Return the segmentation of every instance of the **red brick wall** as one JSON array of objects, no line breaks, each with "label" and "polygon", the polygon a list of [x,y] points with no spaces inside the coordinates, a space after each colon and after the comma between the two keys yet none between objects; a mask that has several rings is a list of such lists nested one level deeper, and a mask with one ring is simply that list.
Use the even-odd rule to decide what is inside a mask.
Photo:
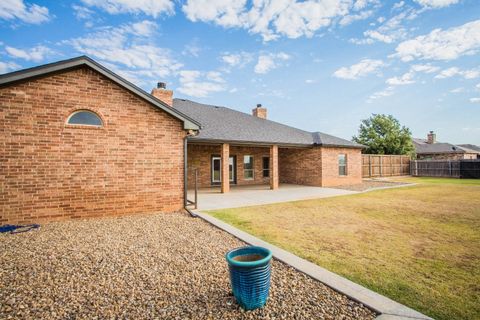
[{"label": "red brick wall", "polygon": [[322,180],[321,153],[321,148],[279,148],[279,173],[280,183],[284,183],[304,185],[315,186],[321,186]]},{"label": "red brick wall", "polygon": [[[236,156],[237,178],[237,185],[262,184],[269,184],[269,178],[263,178],[262,163],[262,157],[270,157],[270,152],[269,148],[263,147],[249,147],[231,146],[230,144],[230,156]],[[221,145],[201,145],[188,143],[188,184],[189,188],[193,188],[194,178],[194,170],[198,168],[198,177],[199,187],[211,187],[211,159],[212,155],[221,156]],[[254,158],[254,180],[244,180],[243,163],[243,159],[244,155],[252,155]]]},{"label": "red brick wall", "polygon": [[[315,186],[325,186],[323,187],[362,183],[361,171],[361,149],[320,147],[302,149],[298,148],[279,148],[280,183],[288,183]],[[340,176],[338,169],[338,154],[347,154],[347,176]]]},{"label": "red brick wall", "polygon": [[[183,207],[183,139],[185,133],[180,122],[90,69],[83,68],[2,88],[0,94],[0,224],[66,219],[108,215],[117,215],[158,211],[176,211]],[[91,109],[103,117],[104,127],[98,128],[66,125],[65,120],[76,109]]]},{"label": "red brick wall", "polygon": [[[358,184],[362,182],[362,162],[361,149],[343,148],[330,148],[322,147],[322,186],[328,187],[331,186],[347,185],[352,184]],[[347,158],[347,176],[340,176],[338,166],[338,154],[346,154]]]}]

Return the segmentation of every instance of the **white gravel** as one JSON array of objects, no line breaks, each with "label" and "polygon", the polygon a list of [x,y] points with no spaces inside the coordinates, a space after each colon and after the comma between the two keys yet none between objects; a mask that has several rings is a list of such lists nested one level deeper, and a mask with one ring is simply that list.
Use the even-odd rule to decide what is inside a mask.
[{"label": "white gravel", "polygon": [[274,260],[270,297],[265,308],[247,312],[238,307],[231,294],[227,266],[223,255],[230,249],[244,245],[241,241],[199,219],[192,218],[183,213],[173,214],[160,214],[49,223],[34,231],[18,234],[0,234],[0,319],[156,319],[372,319],[376,315],[368,309],[284,264]]}]

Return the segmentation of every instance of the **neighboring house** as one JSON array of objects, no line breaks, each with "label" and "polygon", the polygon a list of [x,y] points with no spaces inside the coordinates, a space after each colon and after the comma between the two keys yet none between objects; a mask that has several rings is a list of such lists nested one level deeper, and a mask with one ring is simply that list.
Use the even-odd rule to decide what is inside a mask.
[{"label": "neighboring house", "polygon": [[161,84],[149,94],[85,56],[10,73],[0,77],[0,224],[152,212],[159,211],[171,212],[180,210],[185,206],[187,183],[192,186],[194,173],[198,172],[200,187],[220,186],[222,192],[228,192],[231,185],[266,184],[276,190],[280,182],[317,186],[330,186],[361,183],[361,145],[318,132],[312,133],[267,120],[265,107],[257,106],[250,115],[223,107],[204,105],[191,101],[173,98],[173,92]]},{"label": "neighboring house", "polygon": [[432,131],[430,131],[426,139],[413,138],[413,143],[415,147],[418,160],[450,160],[473,159],[480,159],[480,147],[473,145],[456,145],[448,143],[438,142],[436,140],[436,134]]}]

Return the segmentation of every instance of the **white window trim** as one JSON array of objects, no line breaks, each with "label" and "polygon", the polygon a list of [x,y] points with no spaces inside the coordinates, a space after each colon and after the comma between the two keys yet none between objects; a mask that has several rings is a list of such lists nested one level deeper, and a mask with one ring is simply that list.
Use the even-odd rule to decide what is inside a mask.
[{"label": "white window trim", "polygon": [[[344,153],[338,155],[344,155],[345,159],[345,163],[344,165],[340,165],[338,157],[337,158],[338,171],[338,175],[341,177],[345,177],[348,176],[348,159],[347,154],[342,154]],[[345,174],[340,174],[340,167],[344,167],[345,169]]]},{"label": "white window trim", "polygon": [[[244,166],[243,170],[244,176],[244,180],[246,180],[250,181],[255,180],[255,171],[254,160],[254,156],[250,155],[244,155],[244,161],[243,166]],[[251,157],[252,161],[252,169],[245,169],[245,157],[248,157],[246,156]],[[245,176],[245,172],[248,171],[252,171],[252,177],[250,178],[246,178]]]},{"label": "white window trim", "polygon": [[[82,126],[99,128],[104,127],[104,122],[101,116],[97,113],[91,110],[87,109],[80,109],[71,113],[68,117],[66,121],[66,125],[73,126]],[[89,112],[94,114],[100,119],[101,123],[100,125],[84,124],[80,124],[70,123],[70,119],[76,114],[81,112]]]}]

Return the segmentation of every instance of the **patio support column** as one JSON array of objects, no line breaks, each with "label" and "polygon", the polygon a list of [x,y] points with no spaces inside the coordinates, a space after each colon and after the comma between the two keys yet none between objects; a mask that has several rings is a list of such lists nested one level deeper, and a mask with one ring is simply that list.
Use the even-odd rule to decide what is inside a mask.
[{"label": "patio support column", "polygon": [[270,148],[270,188],[271,190],[275,190],[279,188],[279,176],[278,155],[278,146],[273,144]]},{"label": "patio support column", "polygon": [[225,193],[229,192],[230,187],[229,168],[229,144],[228,144],[223,143],[221,147],[221,193]]}]

